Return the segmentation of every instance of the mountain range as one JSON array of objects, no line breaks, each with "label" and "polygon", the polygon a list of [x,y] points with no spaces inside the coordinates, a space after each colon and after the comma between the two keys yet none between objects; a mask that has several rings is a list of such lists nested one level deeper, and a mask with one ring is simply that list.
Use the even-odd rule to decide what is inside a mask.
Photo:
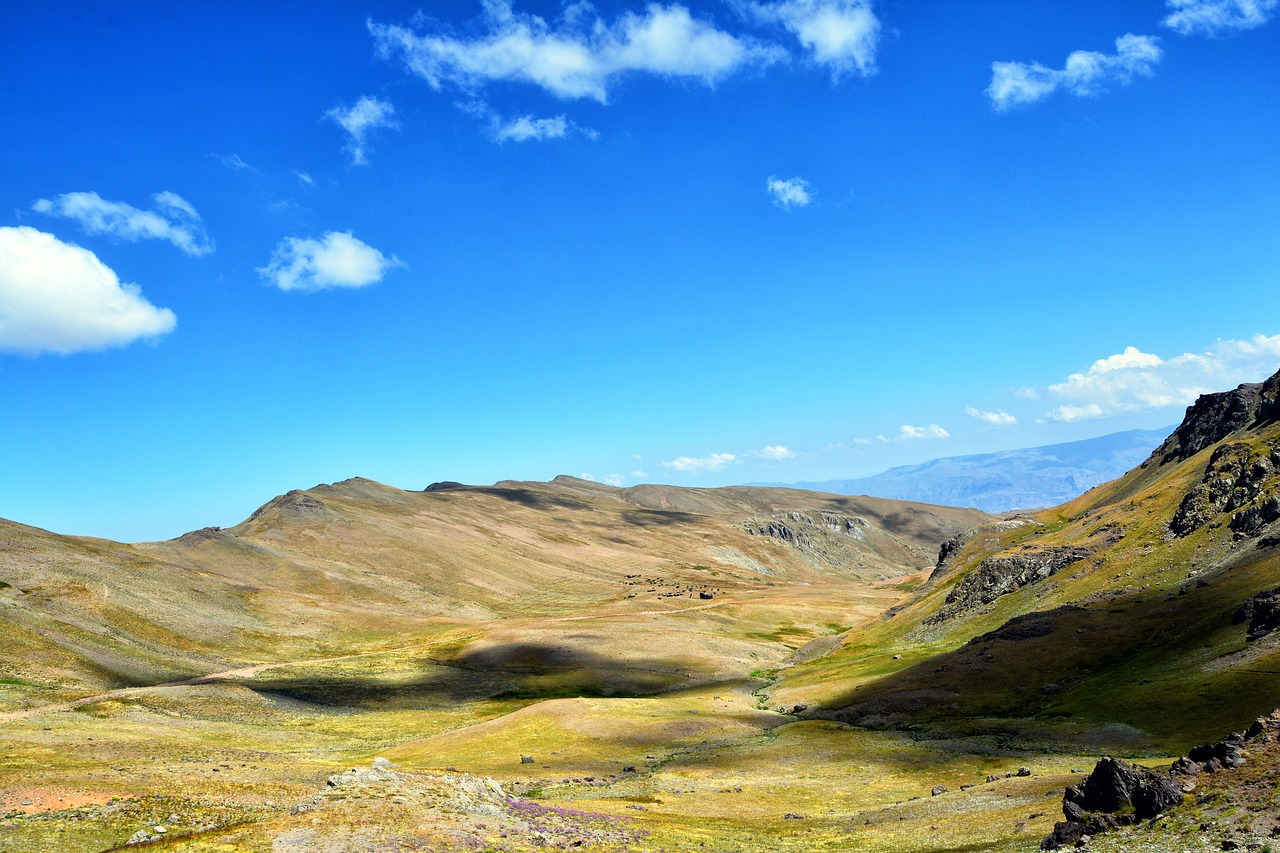
[{"label": "mountain range", "polygon": [[1130,430],[1073,442],[983,454],[941,458],[914,465],[894,467],[879,474],[863,478],[794,483],[791,487],[847,495],[868,495],[946,505],[971,507],[994,513],[1017,509],[1052,507],[1072,499],[1099,484],[1117,478],[1142,461],[1172,431],[1172,427],[1156,430]]},{"label": "mountain range", "polygon": [[[836,851],[1029,850],[1054,829],[1064,793],[1101,754],[1129,756],[1159,769],[1280,705],[1280,372],[1265,382],[1199,398],[1176,429],[1128,473],[1048,510],[1000,514],[899,500],[758,487],[695,489],[650,485],[621,489],[573,478],[476,486],[440,482],[413,492],[358,478],[278,495],[230,529],[205,528],[165,542],[127,544],[55,533],[0,520],[0,846],[12,851],[104,851],[149,844],[176,850],[487,850]],[[1199,783],[1199,794],[1141,826],[1116,818],[1110,849],[1264,848],[1272,828],[1278,777],[1268,727],[1253,725]]]}]

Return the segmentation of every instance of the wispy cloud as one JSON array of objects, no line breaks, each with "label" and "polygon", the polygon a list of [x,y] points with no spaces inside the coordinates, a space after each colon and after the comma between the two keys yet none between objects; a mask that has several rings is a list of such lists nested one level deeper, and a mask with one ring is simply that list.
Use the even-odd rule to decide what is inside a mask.
[{"label": "wispy cloud", "polygon": [[389,257],[356,238],[349,232],[328,232],[321,239],[287,238],[278,244],[269,263],[256,270],[264,280],[281,290],[310,292],[338,288],[360,288],[379,282],[389,270],[404,265],[395,255]]},{"label": "wispy cloud", "polygon": [[351,107],[337,106],[327,111],[325,117],[335,122],[345,130],[349,137],[347,149],[354,165],[367,165],[367,141],[372,131],[384,128],[393,129],[399,126],[395,118],[394,104],[373,96],[363,96]]},{"label": "wispy cloud", "polygon": [[693,473],[712,473],[720,471],[731,465],[740,464],[742,460],[736,455],[732,453],[714,453],[707,456],[700,457],[680,456],[675,459],[662,462],[663,467],[680,472]]},{"label": "wispy cloud", "polygon": [[125,203],[105,200],[95,192],[75,192],[59,195],[52,199],[39,199],[32,206],[33,210],[48,215],[77,221],[88,234],[102,234],[134,242],[143,239],[159,239],[168,241],[187,254],[197,256],[206,255],[214,250],[214,244],[206,232],[201,218],[192,205],[177,194],[166,191],[153,195],[154,209],[142,210]]},{"label": "wispy cloud", "polygon": [[1167,0],[1166,5],[1170,13],[1161,23],[1182,35],[1226,36],[1262,26],[1270,21],[1280,7],[1280,0]]},{"label": "wispy cloud", "polygon": [[256,171],[253,166],[241,158],[239,154],[233,153],[215,154],[211,155],[223,165],[234,171]]},{"label": "wispy cloud", "polygon": [[1268,336],[1259,334],[1248,340],[1221,340],[1202,354],[1187,353],[1168,359],[1128,346],[1123,352],[1095,361],[1085,372],[1072,374],[1063,382],[1049,386],[1049,391],[1064,402],[1044,414],[1046,420],[1070,422],[1143,412],[1191,403],[1201,394],[1222,390],[1244,382],[1261,380],[1280,367],[1280,335]]},{"label": "wispy cloud", "polygon": [[928,426],[920,427],[909,425],[902,425],[898,434],[893,440],[902,441],[908,441],[926,439],[950,439],[950,433],[942,427],[936,424],[929,424]]},{"label": "wispy cloud", "polygon": [[500,142],[507,141],[523,142],[532,140],[539,141],[564,138],[568,132],[569,124],[564,115],[547,118],[536,118],[531,115],[524,115],[499,125],[495,128],[495,139]]},{"label": "wispy cloud", "polygon": [[294,174],[300,181],[308,186],[315,186],[315,180],[313,176],[306,172],[298,170],[294,170]]},{"label": "wispy cloud", "polygon": [[64,354],[122,346],[139,339],[154,338],[174,330],[177,318],[170,309],[158,308],[147,301],[136,284],[121,283],[116,273],[100,261],[94,253],[76,245],[62,242],[52,235],[27,226],[0,227],[0,350],[31,355],[46,353]]},{"label": "wispy cloud", "polygon": [[996,110],[1003,111],[1019,105],[1035,103],[1062,89],[1079,96],[1095,96],[1117,85],[1127,84],[1136,76],[1151,76],[1162,55],[1156,37],[1127,34],[1116,39],[1116,54],[1107,54],[1091,51],[1075,51],[1068,56],[1062,69],[1050,69],[1038,63],[992,62],[992,80],[986,92]]},{"label": "wispy cloud", "polygon": [[[686,473],[713,473],[721,471],[731,466],[740,465],[750,461],[765,462],[779,462],[796,458],[800,454],[783,445],[770,445],[760,449],[750,450],[740,454],[730,453],[713,453],[702,457],[680,456],[675,459],[661,462],[662,466],[667,469]],[[633,472],[633,476],[645,476],[644,472]]]},{"label": "wispy cloud", "polygon": [[796,458],[799,454],[785,446],[779,445],[771,445],[759,450],[751,451],[745,455],[751,458],[755,458],[770,461],[783,461]]},{"label": "wispy cloud", "polygon": [[965,407],[964,411],[969,416],[987,423],[1000,426],[1013,425],[1017,425],[1017,418],[1014,416],[1003,411],[983,411],[973,407]]},{"label": "wispy cloud", "polygon": [[515,82],[536,86],[561,99],[589,98],[607,104],[610,86],[626,74],[649,74],[662,77],[693,79],[711,85],[747,66],[767,64],[785,58],[785,50],[747,37],[737,37],[691,15],[685,6],[650,3],[642,15],[627,11],[610,23],[599,17],[588,3],[571,3],[551,22],[536,15],[515,12],[508,0],[487,0],[473,37],[455,35],[444,23],[427,18],[421,19],[422,33],[397,25],[369,21],[367,25],[381,57],[401,60],[407,69],[437,90],[450,86],[473,94],[494,81]]},{"label": "wispy cloud", "polygon": [[798,177],[787,179],[780,179],[771,175],[766,181],[766,191],[771,197],[774,204],[786,210],[809,205],[812,200],[812,195],[808,181]]},{"label": "wispy cloud", "polygon": [[744,2],[733,4],[743,13],[759,21],[780,25],[793,34],[815,62],[828,67],[834,80],[853,73],[868,76],[876,72],[876,55],[881,29],[880,21],[874,12],[872,0],[787,0],[776,3]]}]

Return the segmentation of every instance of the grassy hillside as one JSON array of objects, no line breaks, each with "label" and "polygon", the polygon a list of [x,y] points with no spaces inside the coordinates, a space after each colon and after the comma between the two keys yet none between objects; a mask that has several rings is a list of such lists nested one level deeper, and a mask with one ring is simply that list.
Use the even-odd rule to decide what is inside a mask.
[{"label": "grassy hillside", "polygon": [[[1001,742],[1132,751],[1176,751],[1215,737],[1280,704],[1280,636],[1247,639],[1248,626],[1232,618],[1244,600],[1280,585],[1280,501],[1280,428],[1274,416],[1275,378],[1254,390],[1246,407],[1236,391],[1196,405],[1181,428],[1142,467],[1063,506],[1010,522],[988,524],[963,540],[911,601],[873,628],[853,635],[833,656],[786,670],[771,693],[775,701],[821,705],[823,716],[875,727],[909,728],[940,734],[987,735]],[[1245,413],[1223,424],[1223,411]]]},{"label": "grassy hillside", "polygon": [[[1280,705],[1280,616],[1260,594],[1280,586],[1280,426],[1275,422],[1280,379],[1204,398],[1143,466],[1052,511],[998,518],[973,511],[781,489],[640,487],[622,490],[570,478],[479,487],[442,483],[414,493],[358,479],[278,496],[231,529],[197,531],[168,542],[128,545],[0,524],[0,846],[17,851],[116,849],[131,838],[178,850],[576,849],[674,851],[1033,850],[1059,817],[1062,792],[1101,753],[1128,753],[1158,764]],[[1184,850],[1185,832],[1168,830],[1142,839],[1153,850]],[[1218,815],[1235,802],[1227,779],[1201,811]],[[1264,769],[1248,777],[1260,804],[1274,782]]]}]

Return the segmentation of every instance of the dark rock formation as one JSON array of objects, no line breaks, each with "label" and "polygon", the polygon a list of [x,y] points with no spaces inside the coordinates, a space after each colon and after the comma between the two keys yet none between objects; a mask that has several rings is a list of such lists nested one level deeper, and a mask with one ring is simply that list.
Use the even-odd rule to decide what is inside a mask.
[{"label": "dark rock formation", "polygon": [[1091,835],[1151,818],[1182,802],[1184,795],[1181,783],[1172,776],[1108,757],[1100,760],[1092,772],[1079,784],[1067,788],[1063,801],[1063,810],[1066,821],[1057,823],[1053,833],[1042,842],[1041,849],[1050,850],[1078,841],[1083,835]]},{"label": "dark rock formation", "polygon": [[1243,428],[1270,423],[1280,417],[1280,371],[1262,383],[1242,384],[1232,391],[1203,395],[1188,408],[1182,423],[1166,441],[1151,454],[1144,467],[1153,463],[1161,465],[1186,459]]},{"label": "dark rock formation", "polygon": [[1062,546],[996,555],[985,560],[952,590],[938,616],[944,619],[989,603],[1028,584],[1048,578],[1062,569],[1091,555],[1091,549],[1079,546]]},{"label": "dark rock formation", "polygon": [[1248,640],[1256,640],[1280,627],[1280,586],[1278,588],[1260,593],[1244,601],[1235,612],[1233,619],[1235,624],[1249,623]]},{"label": "dark rock formation", "polygon": [[1246,741],[1243,734],[1235,733],[1216,743],[1198,746],[1189,751],[1186,760],[1199,766],[1200,770],[1211,773],[1226,768],[1235,768],[1245,765],[1245,760],[1242,751]]},{"label": "dark rock formation", "polygon": [[1243,442],[1221,445],[1213,452],[1201,481],[1185,495],[1169,524],[1170,533],[1182,538],[1225,514],[1241,510],[1231,521],[1231,528],[1242,535],[1252,535],[1280,516],[1280,495],[1263,495],[1276,481],[1277,469],[1280,465],[1280,447],[1259,452]]},{"label": "dark rock formation", "polygon": [[1151,818],[1181,803],[1186,792],[1195,788],[1194,777],[1203,772],[1215,772],[1243,766],[1246,760],[1245,751],[1250,741],[1271,742],[1280,734],[1280,709],[1254,721],[1244,733],[1234,733],[1216,743],[1194,747],[1188,755],[1174,762],[1168,773],[1161,773],[1110,758],[1101,759],[1091,774],[1078,785],[1069,787],[1064,794],[1063,809],[1066,820],[1055,825],[1054,831],[1041,842],[1041,850],[1052,850],[1078,843],[1084,837]]}]

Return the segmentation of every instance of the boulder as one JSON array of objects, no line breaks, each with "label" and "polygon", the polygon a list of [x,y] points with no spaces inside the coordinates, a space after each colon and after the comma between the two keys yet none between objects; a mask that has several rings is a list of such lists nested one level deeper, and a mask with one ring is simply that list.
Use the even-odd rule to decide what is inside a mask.
[{"label": "boulder", "polygon": [[1052,833],[1042,841],[1041,849],[1050,850],[1076,843],[1085,835],[1092,835],[1152,818],[1183,801],[1184,795],[1181,783],[1171,775],[1108,757],[1099,760],[1092,772],[1079,784],[1067,788],[1063,800],[1063,811],[1066,821],[1058,823]]}]

